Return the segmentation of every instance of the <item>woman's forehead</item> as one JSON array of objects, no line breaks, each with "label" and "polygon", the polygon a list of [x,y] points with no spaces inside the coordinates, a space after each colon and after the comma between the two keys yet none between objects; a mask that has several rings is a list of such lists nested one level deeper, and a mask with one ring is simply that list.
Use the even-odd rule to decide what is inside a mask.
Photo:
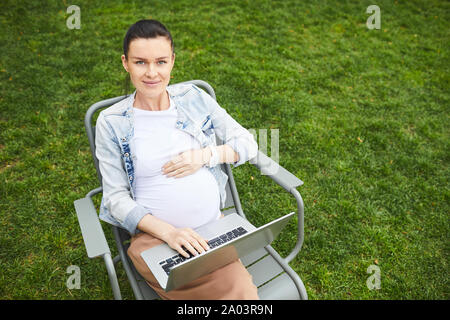
[{"label": "woman's forehead", "polygon": [[135,39],[131,41],[129,48],[129,57],[151,58],[170,57],[172,50],[170,41],[164,37],[158,37],[156,38],[147,38],[149,39],[141,38]]}]

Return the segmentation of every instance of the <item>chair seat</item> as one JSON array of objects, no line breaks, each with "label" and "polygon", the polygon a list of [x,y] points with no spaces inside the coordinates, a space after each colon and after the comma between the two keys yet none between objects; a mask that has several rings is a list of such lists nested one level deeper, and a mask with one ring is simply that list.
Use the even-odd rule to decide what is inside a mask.
[{"label": "chair seat", "polygon": [[252,260],[255,261],[246,268],[252,276],[254,284],[258,287],[258,294],[261,300],[296,300],[300,298],[298,291],[293,281],[274,258],[268,254],[267,250],[265,248],[258,250],[240,260],[245,264]]},{"label": "chair seat", "polygon": [[268,255],[262,259],[253,264],[247,268],[248,272],[252,275],[253,279],[253,283],[258,287],[263,285],[273,279],[284,271],[275,259],[272,256]]},{"label": "chair seat", "polygon": [[299,300],[300,296],[298,291],[294,283],[287,273],[284,273],[262,286],[258,288],[258,295],[261,300]]}]

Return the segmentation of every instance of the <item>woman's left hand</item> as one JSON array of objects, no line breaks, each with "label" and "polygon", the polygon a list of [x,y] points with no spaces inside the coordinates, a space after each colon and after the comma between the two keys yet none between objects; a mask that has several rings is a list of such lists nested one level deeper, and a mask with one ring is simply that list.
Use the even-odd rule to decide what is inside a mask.
[{"label": "woman's left hand", "polygon": [[204,149],[193,149],[183,152],[179,154],[173,158],[162,167],[162,173],[169,177],[180,178],[194,173],[201,168],[204,164],[209,162],[210,155],[210,149],[206,148]]}]

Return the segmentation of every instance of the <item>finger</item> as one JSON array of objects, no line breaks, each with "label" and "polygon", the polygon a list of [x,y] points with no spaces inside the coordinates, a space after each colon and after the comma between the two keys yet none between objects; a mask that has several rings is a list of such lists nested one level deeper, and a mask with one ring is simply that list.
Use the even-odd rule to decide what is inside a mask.
[{"label": "finger", "polygon": [[179,162],[175,164],[173,164],[169,166],[164,169],[163,170],[164,173],[167,174],[171,173],[173,175],[176,170],[178,170],[182,169],[182,168],[187,166],[187,164],[182,161]]},{"label": "finger", "polygon": [[206,240],[198,234],[196,233],[194,233],[193,236],[201,246],[204,250],[208,250],[210,249],[209,245],[208,245]]},{"label": "finger", "polygon": [[175,164],[169,163],[171,164],[166,165],[161,168],[164,173],[166,173],[166,174],[171,172],[177,169],[177,166]]},{"label": "finger", "polygon": [[171,159],[171,161],[170,161],[172,165],[175,165],[181,162],[182,162],[183,158],[180,153],[179,155],[178,155]]},{"label": "finger", "polygon": [[197,256],[198,254],[198,253],[191,244],[190,242],[186,241],[185,240],[184,246],[192,255]]},{"label": "finger", "polygon": [[188,229],[188,232],[189,230],[191,236],[197,240],[202,246],[203,248],[208,249],[209,249],[209,247],[206,240],[200,235],[192,229]]},{"label": "finger", "polygon": [[179,175],[183,173],[185,170],[181,167],[179,168],[172,169],[174,170],[172,171],[167,173],[166,175],[170,177],[174,177]]},{"label": "finger", "polygon": [[209,247],[205,239],[195,231],[194,230],[190,228],[187,228],[183,230],[188,233],[191,238],[191,239],[189,242],[195,247],[197,251],[201,253],[202,252],[209,249]]},{"label": "finger", "polygon": [[195,249],[198,253],[202,253],[206,251],[205,250],[202,245],[201,245],[197,239],[194,239],[191,243],[191,244]]},{"label": "finger", "polygon": [[[188,165],[185,166],[179,169],[175,175],[176,179],[177,178],[183,177],[188,175],[193,174],[199,170],[202,166]],[[173,172],[172,175],[174,175]]]},{"label": "finger", "polygon": [[176,156],[164,164],[162,167],[163,170],[172,168],[181,162],[182,158],[180,156]]},{"label": "finger", "polygon": [[181,167],[176,170],[176,172],[171,173],[171,177],[172,176],[176,178],[180,178],[194,173],[200,168],[196,168],[191,165],[186,165],[182,167]]},{"label": "finger", "polygon": [[176,170],[179,169],[179,166],[172,165],[172,166],[167,167],[164,169],[162,169],[163,174],[169,175],[169,174],[173,175]]},{"label": "finger", "polygon": [[165,163],[165,164],[160,168],[164,170],[167,169],[173,165],[172,161],[169,161]]},{"label": "finger", "polygon": [[181,168],[177,170],[176,173],[172,173],[171,176],[173,176],[175,178],[179,178],[184,177],[193,173],[195,172],[191,169],[190,169]]},{"label": "finger", "polygon": [[172,247],[172,248],[178,252],[178,253],[187,258],[189,257],[189,255],[185,249],[182,245],[177,244]]},{"label": "finger", "polygon": [[209,250],[210,248],[206,240],[202,238],[200,242],[200,244],[206,249],[204,250]]}]

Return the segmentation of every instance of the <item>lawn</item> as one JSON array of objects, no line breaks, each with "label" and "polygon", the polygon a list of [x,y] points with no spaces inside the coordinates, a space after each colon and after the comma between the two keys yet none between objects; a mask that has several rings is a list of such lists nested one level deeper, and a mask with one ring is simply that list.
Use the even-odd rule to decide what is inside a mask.
[{"label": "lawn", "polygon": [[[95,102],[124,94],[125,71],[121,65],[122,41],[128,27],[139,19],[150,18],[161,20],[174,36],[176,58],[172,83],[201,78],[215,87],[218,101],[243,127],[268,131],[270,144],[270,129],[279,129],[279,163],[305,182],[299,189],[305,204],[305,242],[299,254],[290,264],[303,280],[310,299],[449,299],[449,130],[449,38],[450,3],[445,1],[376,1],[381,10],[381,29],[368,30],[366,21],[370,15],[365,9],[375,1],[244,1],[76,1],[81,11],[81,29],[69,29],[65,21],[72,15],[65,10],[73,3],[65,1],[0,1],[0,228],[0,299],[112,299],[112,292],[102,259],[88,260],[72,202],[98,185],[83,123],[85,111]],[[244,211],[251,221],[258,226],[297,208],[294,198],[248,163],[233,170]],[[296,230],[294,221],[273,245],[284,256],[294,247]],[[67,267],[77,265],[82,273],[80,289],[67,289]],[[371,265],[379,267],[381,288],[370,290],[366,283]],[[120,285],[125,299],[134,298],[123,271],[119,268]],[[108,239],[112,239],[110,228],[103,224]]]}]

